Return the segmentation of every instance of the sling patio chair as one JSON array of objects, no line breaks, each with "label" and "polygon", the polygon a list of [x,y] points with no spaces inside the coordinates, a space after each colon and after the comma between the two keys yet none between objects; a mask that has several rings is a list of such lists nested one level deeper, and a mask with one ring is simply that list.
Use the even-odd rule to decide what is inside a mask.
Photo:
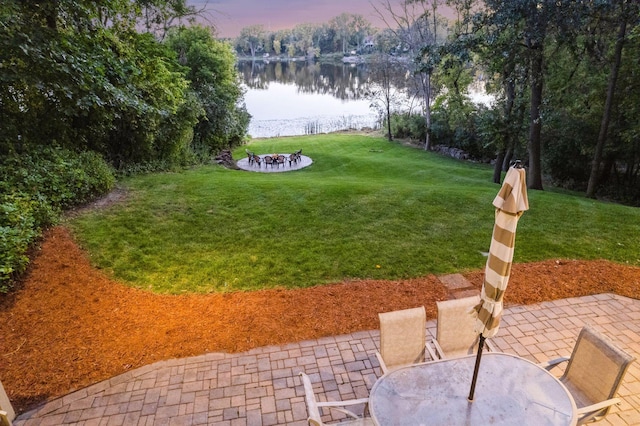
[{"label": "sling patio chair", "polygon": [[[436,338],[431,341],[431,345],[427,344],[427,349],[433,359],[455,358],[475,354],[477,351],[479,340],[479,334],[474,331],[475,318],[470,313],[471,309],[478,304],[480,300],[480,296],[474,296],[470,297],[437,302],[437,315]],[[494,348],[485,340],[485,345],[490,351]]]},{"label": "sling patio chair", "polygon": [[12,426],[12,424],[8,417],[8,413],[5,411],[0,410],[0,426]]},{"label": "sling patio chair", "polygon": [[12,406],[3,386],[0,381],[0,426],[12,426],[12,420],[14,420],[16,416],[15,411]]},{"label": "sling patio chair", "polygon": [[323,402],[317,401],[314,393],[312,384],[309,376],[300,371],[300,376],[302,380],[305,392],[305,397],[308,413],[308,421],[311,426],[321,426],[325,424],[322,421],[320,409],[325,408],[336,410],[346,415],[351,419],[338,423],[341,425],[374,425],[373,420],[368,417],[361,417],[349,410],[341,407],[363,404],[365,412],[368,404],[368,398],[357,399],[341,401],[329,401]]},{"label": "sling patio chair", "polygon": [[579,334],[571,356],[558,358],[539,365],[549,370],[561,363],[568,362],[564,372],[559,379],[569,391],[574,398],[578,411],[578,425],[600,420],[608,414],[612,406],[621,403],[620,399],[614,397],[628,368],[635,358],[619,348],[600,333],[590,326],[584,326]]},{"label": "sling patio chair", "polygon": [[395,311],[379,314],[380,328],[380,351],[376,353],[383,374],[402,366],[423,362],[425,358],[426,328],[426,312],[424,306],[421,307]]}]

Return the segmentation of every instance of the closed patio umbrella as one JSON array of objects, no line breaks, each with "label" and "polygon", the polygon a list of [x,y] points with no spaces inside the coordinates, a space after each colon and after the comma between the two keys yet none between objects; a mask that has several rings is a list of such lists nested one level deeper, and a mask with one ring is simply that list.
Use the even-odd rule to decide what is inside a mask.
[{"label": "closed patio umbrella", "polygon": [[495,207],[495,221],[489,254],[486,264],[480,302],[471,313],[476,316],[475,330],[479,335],[479,345],[469,398],[472,402],[481,357],[485,339],[492,337],[497,333],[503,308],[503,298],[509,279],[514,251],[516,230],[519,218],[529,208],[527,195],[525,170],[517,163],[515,167],[510,167],[499,192],[492,203]]}]

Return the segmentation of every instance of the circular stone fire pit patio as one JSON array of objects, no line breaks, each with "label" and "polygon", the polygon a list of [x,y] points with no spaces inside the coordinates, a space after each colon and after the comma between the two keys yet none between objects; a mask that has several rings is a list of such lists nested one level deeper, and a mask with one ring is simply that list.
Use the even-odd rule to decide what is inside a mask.
[{"label": "circular stone fire pit patio", "polygon": [[[263,160],[260,164],[255,163],[249,164],[249,158],[242,158],[236,162],[237,167],[243,170],[255,172],[269,173],[284,172],[292,171],[301,169],[311,165],[313,161],[308,157],[304,155],[301,155],[298,161],[289,164],[289,153],[278,153],[285,156],[285,160],[284,164],[265,164]],[[265,154],[261,155],[257,155],[262,159],[267,155],[272,155],[270,154]]]}]

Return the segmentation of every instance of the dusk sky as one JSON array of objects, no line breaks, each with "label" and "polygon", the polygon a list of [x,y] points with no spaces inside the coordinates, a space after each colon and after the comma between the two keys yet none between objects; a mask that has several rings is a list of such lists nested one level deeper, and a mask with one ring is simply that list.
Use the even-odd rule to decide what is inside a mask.
[{"label": "dusk sky", "polygon": [[[276,31],[280,29],[291,28],[300,23],[325,23],[344,12],[354,14],[360,14],[375,27],[382,28],[386,27],[377,15],[370,0],[209,0],[207,7],[208,12],[207,17],[217,29],[219,37],[236,37],[242,28],[251,25],[262,24],[266,30]],[[187,0],[188,4],[201,8],[206,4],[207,0]],[[380,4],[380,0],[373,0],[376,5]]]}]

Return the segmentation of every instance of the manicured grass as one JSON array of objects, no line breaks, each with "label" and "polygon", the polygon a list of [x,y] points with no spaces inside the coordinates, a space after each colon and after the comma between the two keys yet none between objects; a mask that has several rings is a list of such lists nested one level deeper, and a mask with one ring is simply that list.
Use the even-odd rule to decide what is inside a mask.
[{"label": "manicured grass", "polygon": [[[253,141],[248,148],[257,153],[289,153],[301,148],[314,162],[309,168],[287,173],[265,174],[226,169],[219,166],[201,167],[180,173],[166,173],[141,176],[120,182],[129,194],[123,202],[69,220],[77,238],[90,253],[94,264],[134,286],[164,293],[217,292],[282,287],[303,287],[355,278],[395,279],[483,268],[491,238],[494,216],[492,202],[500,186],[491,183],[491,167],[461,162],[377,138],[355,135],[323,135]],[[520,219],[516,241],[515,262],[528,262],[553,258],[606,259],[640,266],[638,243],[640,232],[640,210],[546,190],[529,192],[530,209]],[[233,153],[236,160],[245,156],[244,146]]]}]

